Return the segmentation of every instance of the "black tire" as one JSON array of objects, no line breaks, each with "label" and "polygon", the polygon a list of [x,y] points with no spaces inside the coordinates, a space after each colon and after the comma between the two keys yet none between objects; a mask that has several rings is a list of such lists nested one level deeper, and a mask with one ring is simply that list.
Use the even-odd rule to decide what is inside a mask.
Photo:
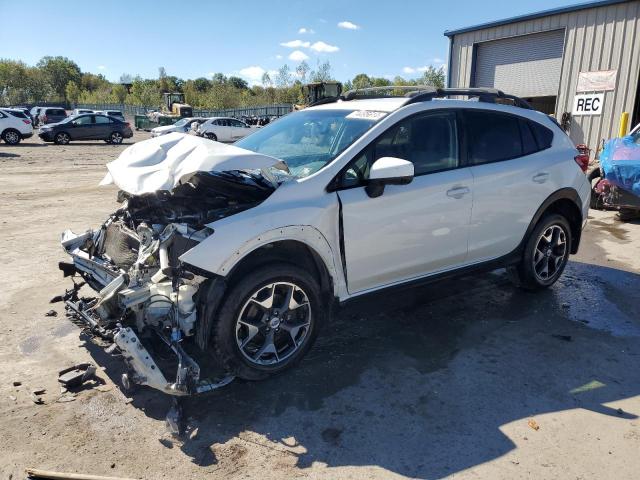
[{"label": "black tire", "polygon": [[109,137],[109,142],[107,143],[118,145],[123,143],[124,137],[121,132],[112,132]]},{"label": "black tire", "polygon": [[65,145],[69,143],[70,141],[70,136],[65,132],[58,132],[54,137],[54,143],[58,145]]},{"label": "black tire", "polygon": [[617,215],[619,220],[622,221],[629,221],[634,220],[640,217],[640,210],[636,209],[622,208],[618,211]]},{"label": "black tire", "polygon": [[14,129],[9,128],[5,130],[2,134],[2,140],[9,145],[15,145],[19,144],[22,138],[20,132]]},{"label": "black tire", "polygon": [[[567,263],[570,252],[572,239],[570,225],[564,216],[557,214],[549,214],[542,217],[527,239],[521,262],[517,265],[508,269],[511,278],[518,287],[533,291],[548,288],[556,282],[562,274]],[[554,254],[560,252],[559,247],[553,247],[550,243],[548,247],[543,247],[544,254],[540,257],[540,247],[544,242],[543,235],[550,231],[557,232],[558,227],[564,236],[564,250],[562,256],[556,266]],[[544,273],[535,270],[545,266],[539,262],[547,262],[547,277],[545,278]]]},{"label": "black tire", "polygon": [[[261,267],[247,275],[228,290],[219,310],[212,330],[210,350],[216,360],[229,372],[240,378],[247,380],[260,380],[284,371],[299,362],[313,344],[318,333],[325,321],[328,313],[321,301],[321,290],[315,278],[302,269],[290,264],[270,264]],[[259,365],[249,360],[241,350],[238,337],[243,326],[237,327],[239,319],[250,303],[250,298],[260,291],[277,282],[285,282],[296,285],[307,296],[309,309],[309,327],[300,343],[287,358],[272,365]],[[284,335],[289,331],[284,328],[273,335]],[[266,329],[271,323],[265,314],[266,322],[261,322]],[[282,326],[286,324],[287,320],[282,320]],[[292,334],[284,340],[290,341]],[[260,339],[261,333],[254,337]]]},{"label": "black tire", "polygon": [[206,132],[208,133],[205,133],[205,137],[213,141],[217,141],[217,137],[214,133],[210,132]]}]

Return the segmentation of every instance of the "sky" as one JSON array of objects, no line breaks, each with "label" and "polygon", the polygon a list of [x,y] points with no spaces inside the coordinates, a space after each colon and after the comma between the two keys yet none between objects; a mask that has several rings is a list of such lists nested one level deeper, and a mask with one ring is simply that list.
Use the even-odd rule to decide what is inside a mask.
[{"label": "sky", "polygon": [[444,31],[576,3],[575,1],[543,0],[528,2],[510,0],[402,1],[321,0],[317,1],[248,0],[198,1],[105,0],[100,2],[68,0],[0,0],[0,56],[34,65],[44,55],[65,56],[75,61],[83,71],[102,74],[111,81],[117,81],[123,73],[157,79],[159,66],[165,67],[167,74],[185,78],[209,77],[215,72],[242,77],[251,84],[259,84],[263,72],[273,72],[286,63],[294,70],[302,59],[312,67],[329,60],[334,78],[345,81],[360,73],[391,78],[398,75],[408,78],[418,77],[427,65],[446,66],[448,46]]}]

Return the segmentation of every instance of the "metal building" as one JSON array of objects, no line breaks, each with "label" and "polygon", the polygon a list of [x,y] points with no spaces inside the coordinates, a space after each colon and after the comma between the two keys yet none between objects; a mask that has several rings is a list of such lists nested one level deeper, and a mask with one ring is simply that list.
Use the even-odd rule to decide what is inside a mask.
[{"label": "metal building", "polygon": [[450,41],[448,73],[448,87],[492,87],[525,98],[538,110],[554,115],[567,131],[575,144],[586,143],[595,153],[604,140],[616,136],[622,111],[631,114],[631,126],[640,123],[640,0],[605,0],[591,2],[555,9],[445,32]]}]

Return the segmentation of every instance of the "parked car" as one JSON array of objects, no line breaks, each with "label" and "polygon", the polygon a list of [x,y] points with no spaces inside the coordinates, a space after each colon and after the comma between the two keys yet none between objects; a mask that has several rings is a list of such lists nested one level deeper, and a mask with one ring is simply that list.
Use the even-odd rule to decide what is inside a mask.
[{"label": "parked car", "polygon": [[[450,100],[462,90],[430,89],[404,97],[358,100],[358,92],[346,94],[344,99],[291,113],[230,146],[189,135],[171,134],[135,144],[106,166],[109,172],[102,183],[115,183],[125,203],[100,227],[78,235],[66,230],[61,241],[73,262],[59,265],[65,276],[80,275],[96,293],[94,298],[78,300],[78,289],[66,292],[68,309],[93,332],[111,340],[131,369],[123,381],[147,385],[173,395],[194,394],[220,387],[234,377],[256,381],[280,372],[300,361],[331,314],[332,305],[385,289],[506,266],[517,285],[530,291],[548,288],[560,278],[570,255],[577,252],[589,208],[590,186],[585,174],[585,159],[553,119],[530,108],[526,102],[493,90],[467,90],[480,101]],[[183,346],[189,343],[215,360],[228,375],[213,382]],[[175,381],[159,367],[149,346],[155,340],[175,353]],[[515,105],[493,103],[496,98],[513,101]]]},{"label": "parked car", "polygon": [[633,220],[640,217],[640,125],[637,125],[626,137],[610,139],[605,145],[599,157],[599,166],[590,172],[588,177],[592,186],[591,207],[597,209],[616,210],[621,221]]},{"label": "parked car", "polygon": [[31,137],[33,134],[33,130],[32,123],[29,117],[21,110],[16,109],[2,108],[0,111],[0,138],[6,143],[10,145],[17,145],[22,140]]},{"label": "parked car", "polygon": [[95,113],[114,117],[124,122],[125,118],[122,112],[118,110],[105,110],[103,111],[99,111],[95,112]]},{"label": "parked car", "polygon": [[84,109],[80,108],[80,109],[77,108],[72,111],[71,116],[76,116],[84,114],[88,114],[95,113],[93,110],[89,109]]},{"label": "parked car", "polygon": [[56,124],[44,125],[39,129],[39,137],[46,142],[53,142],[60,145],[68,144],[70,141],[85,140],[103,140],[108,143],[118,144],[122,143],[123,139],[132,137],[133,133],[129,123],[123,122],[113,117],[103,115],[91,114],[86,114],[68,118]]},{"label": "parked car", "polygon": [[35,106],[33,107],[32,107],[29,113],[32,121],[32,125],[35,127],[38,126],[39,122],[39,114],[41,110],[44,107]]},{"label": "parked car", "polygon": [[63,120],[67,117],[66,111],[62,108],[54,107],[41,107],[39,114],[39,125],[43,125],[53,123],[57,123]]},{"label": "parked car", "polygon": [[189,117],[178,120],[175,124],[170,125],[161,126],[151,129],[151,136],[155,137],[168,134],[174,132],[185,133],[189,133],[193,129],[198,127],[208,119],[203,117]]},{"label": "parked car", "polygon": [[234,142],[245,137],[259,128],[258,126],[250,126],[243,122],[234,118],[220,117],[215,117],[209,119],[201,124],[197,129],[198,135],[205,137],[211,140],[223,142]]}]

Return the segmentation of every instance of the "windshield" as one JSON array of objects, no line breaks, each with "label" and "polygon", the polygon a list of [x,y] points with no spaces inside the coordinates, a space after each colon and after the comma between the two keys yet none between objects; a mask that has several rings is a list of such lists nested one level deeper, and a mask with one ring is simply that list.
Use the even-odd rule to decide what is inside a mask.
[{"label": "windshield", "polygon": [[329,163],[387,113],[378,111],[322,110],[304,110],[290,114],[258,130],[254,133],[235,143],[236,146],[284,160],[287,164],[292,175],[301,178],[311,175]]}]

